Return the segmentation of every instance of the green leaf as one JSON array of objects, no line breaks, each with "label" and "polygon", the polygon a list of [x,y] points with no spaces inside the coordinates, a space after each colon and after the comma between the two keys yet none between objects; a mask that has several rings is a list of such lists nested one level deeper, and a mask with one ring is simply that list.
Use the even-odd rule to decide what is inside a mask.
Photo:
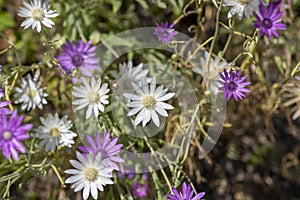
[{"label": "green leaf", "polygon": [[136,0],[138,4],[139,3],[141,6],[142,7],[145,9],[148,9],[148,4],[143,0]]},{"label": "green leaf", "polygon": [[113,11],[115,14],[118,10],[119,12],[119,8],[120,9],[122,5],[122,1],[116,0],[115,1],[111,1],[112,9],[113,7]]},{"label": "green leaf", "polygon": [[0,31],[3,31],[8,28],[13,27],[15,26],[15,22],[12,19],[9,13],[5,11],[6,12],[1,12],[0,15]]}]

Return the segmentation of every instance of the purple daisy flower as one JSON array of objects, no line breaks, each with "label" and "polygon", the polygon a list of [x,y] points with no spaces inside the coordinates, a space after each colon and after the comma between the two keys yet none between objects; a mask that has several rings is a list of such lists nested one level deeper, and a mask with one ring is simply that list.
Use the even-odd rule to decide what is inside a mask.
[{"label": "purple daisy flower", "polygon": [[107,132],[104,137],[103,140],[98,132],[96,135],[95,140],[94,140],[92,136],[88,135],[87,134],[86,138],[88,142],[91,146],[79,146],[78,148],[85,154],[92,153],[95,155],[100,152],[102,153],[102,157],[103,159],[107,159],[109,160],[107,164],[107,166],[109,166],[113,168],[114,169],[119,170],[119,169],[118,165],[114,162],[123,162],[125,161],[121,158],[117,156],[121,151],[121,146],[122,148],[123,144],[116,144],[118,140],[118,137],[116,137],[111,140],[110,139],[110,132]]},{"label": "purple daisy flower", "polygon": [[222,80],[218,81],[223,85],[221,88],[218,89],[224,92],[225,97],[228,102],[232,95],[237,102],[239,100],[237,99],[242,99],[245,97],[244,93],[247,92],[251,92],[251,91],[243,87],[250,84],[250,82],[243,82],[247,77],[247,75],[244,76],[240,78],[239,77],[241,73],[241,70],[236,71],[238,72],[233,72],[231,68],[229,74],[224,68],[224,75],[221,73],[219,73],[220,76]]},{"label": "purple daisy flower", "polygon": [[155,31],[154,33],[157,37],[159,41],[161,41],[165,44],[167,43],[174,38],[174,37],[177,33],[178,32],[173,29],[174,25],[172,22],[169,27],[168,22],[164,23],[166,24],[162,23],[161,25],[157,24],[156,25]]},{"label": "purple daisy flower", "polygon": [[7,160],[12,154],[13,159],[18,160],[19,156],[17,151],[21,151],[20,152],[25,154],[26,150],[24,146],[20,141],[29,138],[29,136],[26,132],[31,129],[33,125],[31,124],[25,124],[21,125],[23,119],[23,115],[22,115],[18,117],[17,114],[17,110],[14,110],[12,114],[8,120],[3,112],[2,114],[1,112],[0,125],[0,149],[1,147],[3,153]]},{"label": "purple daisy flower", "polygon": [[132,187],[132,194],[136,197],[140,198],[141,197],[147,196],[148,187],[147,184],[143,185],[142,185],[137,182],[135,182]]},{"label": "purple daisy flower", "polygon": [[67,74],[71,74],[71,73],[75,68],[79,68],[84,75],[92,77],[92,71],[99,68],[99,60],[96,56],[95,49],[96,51],[96,46],[91,46],[91,40],[86,43],[85,43],[81,40],[80,40],[76,43],[72,43],[67,39],[65,44],[62,47],[62,51],[60,55],[57,58],[62,68]]},{"label": "purple daisy flower", "polygon": [[[172,190],[174,194],[175,195],[169,194],[168,195],[168,199],[171,200],[201,200],[201,199],[205,194],[205,192],[202,192],[198,194],[197,193],[194,197],[194,192],[191,188],[191,186],[186,184],[186,182],[184,182],[182,186],[182,193],[179,193],[179,191],[177,189],[173,187]],[[203,198],[202,200],[204,200]]]},{"label": "purple daisy flower", "polygon": [[254,16],[256,17],[257,21],[254,22],[254,27],[260,29],[260,35],[262,36],[266,34],[270,39],[273,35],[278,38],[279,36],[277,32],[277,30],[286,30],[286,25],[282,23],[281,22],[282,18],[280,17],[282,16],[284,12],[280,12],[280,5],[281,1],[277,1],[279,2],[271,2],[265,11],[263,3],[260,3],[259,8],[259,12],[255,13]]}]

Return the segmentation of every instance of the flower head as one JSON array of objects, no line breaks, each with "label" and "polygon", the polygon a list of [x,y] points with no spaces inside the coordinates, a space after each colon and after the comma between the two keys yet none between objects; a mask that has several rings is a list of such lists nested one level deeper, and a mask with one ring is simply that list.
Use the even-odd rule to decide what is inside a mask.
[{"label": "flower head", "polygon": [[93,113],[95,117],[98,117],[99,113],[99,111],[104,112],[104,105],[109,103],[108,99],[108,95],[106,95],[109,91],[107,82],[101,86],[101,79],[98,79],[97,83],[96,81],[93,76],[91,79],[91,84],[89,84],[87,80],[84,78],[81,79],[83,84],[83,86],[78,86],[80,87],[75,86],[73,87],[74,91],[72,92],[72,96],[73,95],[79,99],[73,101],[72,104],[74,105],[78,105],[77,110],[79,110],[87,106],[88,107],[86,113],[86,119],[88,119]]},{"label": "flower head", "polygon": [[230,18],[234,15],[237,14],[240,21],[242,18],[244,14],[247,18],[251,18],[250,17],[254,11],[258,11],[259,0],[224,0],[223,5],[224,6],[230,6],[232,7],[228,13],[228,18]]},{"label": "flower head", "polygon": [[161,41],[165,44],[172,40],[177,33],[178,32],[173,29],[174,25],[172,22],[169,27],[168,22],[164,23],[166,24],[162,23],[161,25],[157,24],[156,25],[155,31],[154,33],[157,37],[159,41]]},{"label": "flower head", "polygon": [[[186,182],[185,181],[182,185],[182,192],[180,192],[175,188],[173,186],[172,190],[174,194],[175,195],[169,194],[168,195],[168,199],[171,200],[201,200],[201,199],[205,194],[205,192],[202,192],[198,194],[194,195],[194,191],[191,188],[191,186],[186,184]],[[203,198],[202,200],[204,200]]]},{"label": "flower head", "polygon": [[113,77],[117,80],[117,83],[119,90],[124,91],[132,89],[132,85],[131,84],[132,82],[136,83],[140,81],[145,78],[146,78],[147,75],[149,70],[148,69],[144,70],[142,69],[143,65],[143,63],[141,63],[138,65],[134,67],[132,61],[128,61],[128,63],[119,64],[119,73],[115,72],[117,71],[112,71],[111,73]]},{"label": "flower head", "polygon": [[36,131],[36,137],[37,137],[43,140],[40,143],[40,147],[45,145],[46,143],[45,150],[47,151],[52,150],[50,151],[55,151],[55,150],[58,145],[70,147],[74,142],[73,138],[77,136],[78,135],[70,130],[69,130],[72,126],[71,122],[68,120],[68,116],[65,116],[61,119],[59,118],[57,113],[54,114],[56,115],[48,114],[47,118],[40,117],[40,120],[43,125],[44,126],[39,126],[37,130]]},{"label": "flower head", "polygon": [[40,32],[42,27],[41,28],[41,24],[51,29],[54,24],[54,22],[48,18],[53,18],[58,16],[58,15],[55,10],[49,10],[50,6],[49,4],[48,6],[49,0],[47,0],[44,2],[41,0],[33,0],[35,1],[29,3],[25,1],[23,1],[23,5],[26,7],[21,7],[18,13],[18,16],[26,18],[25,21],[22,22],[21,27],[25,27],[23,28],[26,29],[32,26],[32,29],[36,28],[38,32]]},{"label": "flower head", "polygon": [[277,30],[286,30],[286,25],[282,23],[281,23],[283,12],[280,12],[280,3],[281,1],[277,2],[271,2],[265,11],[263,3],[260,3],[259,8],[259,12],[255,13],[254,15],[257,19],[254,23],[254,27],[260,29],[260,35],[262,36],[266,34],[269,38],[271,38],[273,34],[275,37],[279,37]]},{"label": "flower head", "polygon": [[25,124],[21,125],[23,119],[23,115],[22,115],[18,117],[17,114],[17,110],[14,110],[12,114],[8,119],[3,112],[1,113],[0,122],[0,149],[1,147],[3,153],[7,160],[12,154],[13,159],[18,160],[19,156],[17,151],[21,151],[20,152],[25,154],[26,150],[24,146],[21,142],[23,140],[29,138],[29,135],[25,133],[30,130],[32,128],[32,124]]},{"label": "flower head", "polygon": [[37,107],[41,109],[43,108],[43,104],[47,104],[47,102],[45,98],[49,95],[43,91],[47,88],[40,88],[41,83],[38,80],[38,76],[35,75],[33,79],[32,78],[30,74],[28,74],[25,80],[22,76],[21,81],[21,87],[16,87],[15,89],[16,93],[14,96],[16,99],[15,103],[22,103],[21,109],[24,110],[26,109],[28,111]]},{"label": "flower head", "polygon": [[96,46],[91,46],[91,40],[86,43],[85,43],[81,40],[75,43],[72,43],[68,40],[66,40],[66,45],[65,43],[62,47],[62,51],[60,55],[57,58],[62,68],[66,73],[71,74],[71,73],[74,69],[79,68],[82,72],[84,75],[92,77],[92,71],[98,69],[99,67],[99,60],[96,56],[95,49],[96,51]]},{"label": "flower head", "polygon": [[219,89],[224,92],[225,97],[227,101],[233,96],[236,101],[238,101],[238,99],[242,99],[245,97],[244,93],[247,92],[252,92],[244,87],[250,84],[250,82],[244,82],[244,81],[247,77],[247,75],[240,78],[239,77],[241,73],[241,70],[236,71],[238,72],[233,72],[231,68],[229,74],[224,68],[224,74],[220,73],[220,76],[222,80],[219,81],[222,85],[221,89],[220,87]]},{"label": "flower head", "polygon": [[135,126],[142,122],[143,127],[152,119],[155,125],[159,128],[160,122],[158,114],[159,114],[167,118],[168,114],[166,110],[172,109],[175,107],[163,102],[172,98],[176,93],[167,93],[168,89],[164,89],[164,86],[162,85],[156,88],[156,81],[155,77],[151,80],[150,87],[148,83],[140,87],[136,83],[131,83],[135,91],[134,93],[124,93],[123,95],[130,101],[126,105],[129,107],[134,108],[128,112],[127,116],[132,116],[138,113],[135,119]]},{"label": "flower head", "polygon": [[103,139],[98,132],[96,135],[95,140],[89,135],[85,136],[90,146],[80,146],[78,147],[82,152],[86,154],[91,153],[95,155],[100,152],[102,154],[102,158],[104,159],[108,159],[107,166],[109,166],[113,168],[114,169],[118,170],[119,168],[115,162],[123,162],[125,161],[121,158],[117,156],[121,151],[122,144],[117,144],[118,138],[119,137],[116,137],[111,140],[110,137],[110,132],[107,132],[104,137]]},{"label": "flower head", "polygon": [[229,64],[225,61],[221,61],[219,58],[219,57],[214,58],[210,58],[209,65],[209,71],[205,68],[207,59],[208,59],[208,53],[209,52],[205,51],[203,56],[200,59],[200,65],[192,69],[195,73],[199,74],[207,79],[209,88],[214,94],[218,93],[219,90],[218,89],[220,86],[218,80],[220,80],[219,72],[224,70],[223,69]]},{"label": "flower head", "polygon": [[71,187],[76,192],[83,189],[83,199],[85,200],[89,198],[90,192],[94,199],[98,199],[98,190],[103,191],[105,186],[108,184],[113,184],[113,181],[111,180],[112,174],[113,169],[106,166],[107,160],[102,158],[100,152],[96,155],[89,154],[86,156],[84,156],[78,152],[76,152],[77,157],[78,161],[76,160],[70,160],[71,165],[76,169],[69,169],[65,171],[65,173],[73,175],[66,179],[65,183],[74,183]]},{"label": "flower head", "polygon": [[147,184],[143,185],[142,185],[137,182],[135,182],[132,187],[132,194],[136,197],[140,198],[146,196],[147,196],[148,186]]}]

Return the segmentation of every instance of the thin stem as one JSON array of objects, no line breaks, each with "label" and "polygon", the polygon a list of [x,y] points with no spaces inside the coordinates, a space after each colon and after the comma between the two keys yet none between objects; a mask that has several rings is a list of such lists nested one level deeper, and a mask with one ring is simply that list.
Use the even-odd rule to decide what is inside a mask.
[{"label": "thin stem", "polygon": [[[223,2],[223,0],[221,0],[220,5],[218,8],[216,18],[216,22],[215,31],[211,45],[211,48],[210,48],[206,62],[206,68],[209,73],[209,63],[211,56],[211,55],[213,51],[214,46],[216,41],[217,35],[218,37],[219,27],[220,15]],[[206,78],[207,80],[207,77]]]},{"label": "thin stem", "polygon": [[197,48],[194,52],[193,55],[195,55],[201,48],[207,44],[212,40],[215,38],[213,37],[211,37],[208,39],[199,46]]},{"label": "thin stem", "polygon": [[231,41],[232,37],[234,33],[233,26],[234,28],[234,21],[233,21],[231,26],[230,27],[231,32],[230,33],[228,37],[225,45],[222,51],[221,56],[223,57],[225,54],[228,48]]},{"label": "thin stem", "polygon": [[300,63],[299,61],[293,70],[291,74],[292,77],[295,75],[298,70],[299,66],[300,68]]},{"label": "thin stem", "polygon": [[[158,164],[160,168],[160,170],[163,176],[166,181],[170,191],[172,191],[172,186],[167,175],[166,174],[163,168],[158,160],[157,158],[157,160]],[[147,145],[148,146],[150,150],[154,157],[155,156],[156,158],[156,154],[154,150],[150,144],[148,140],[148,138],[144,137],[144,140]]]}]

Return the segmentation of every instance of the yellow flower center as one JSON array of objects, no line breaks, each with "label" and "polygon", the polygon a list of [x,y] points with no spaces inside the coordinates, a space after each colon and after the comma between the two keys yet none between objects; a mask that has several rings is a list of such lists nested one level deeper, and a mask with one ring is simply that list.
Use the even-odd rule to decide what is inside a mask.
[{"label": "yellow flower center", "polygon": [[85,177],[85,179],[89,181],[93,181],[97,180],[98,174],[97,168],[96,170],[94,167],[89,167],[87,168],[86,168],[84,173]]},{"label": "yellow flower center", "polygon": [[7,131],[4,131],[3,134],[3,138],[6,140],[10,139],[12,135],[11,132]]},{"label": "yellow flower center", "polygon": [[38,8],[34,9],[33,8],[31,15],[32,13],[32,18],[36,21],[41,21],[44,17],[44,13],[42,9]]},{"label": "yellow flower center", "polygon": [[28,97],[32,99],[34,98],[36,94],[36,90],[31,89],[30,88],[27,92]]},{"label": "yellow flower center", "polygon": [[252,0],[238,0],[239,3],[243,5],[245,5],[249,4]]},{"label": "yellow flower center", "polygon": [[54,127],[56,128],[51,128],[50,131],[50,135],[52,138],[56,138],[60,136],[60,132],[59,132],[58,128]]},{"label": "yellow flower center", "polygon": [[155,96],[149,95],[147,96],[146,96],[142,99],[142,103],[143,107],[147,108],[145,109],[150,109],[154,107],[156,103],[156,101],[154,97]]},{"label": "yellow flower center", "polygon": [[98,92],[92,91],[88,94],[87,98],[90,103],[99,103],[100,99],[100,96]]}]

